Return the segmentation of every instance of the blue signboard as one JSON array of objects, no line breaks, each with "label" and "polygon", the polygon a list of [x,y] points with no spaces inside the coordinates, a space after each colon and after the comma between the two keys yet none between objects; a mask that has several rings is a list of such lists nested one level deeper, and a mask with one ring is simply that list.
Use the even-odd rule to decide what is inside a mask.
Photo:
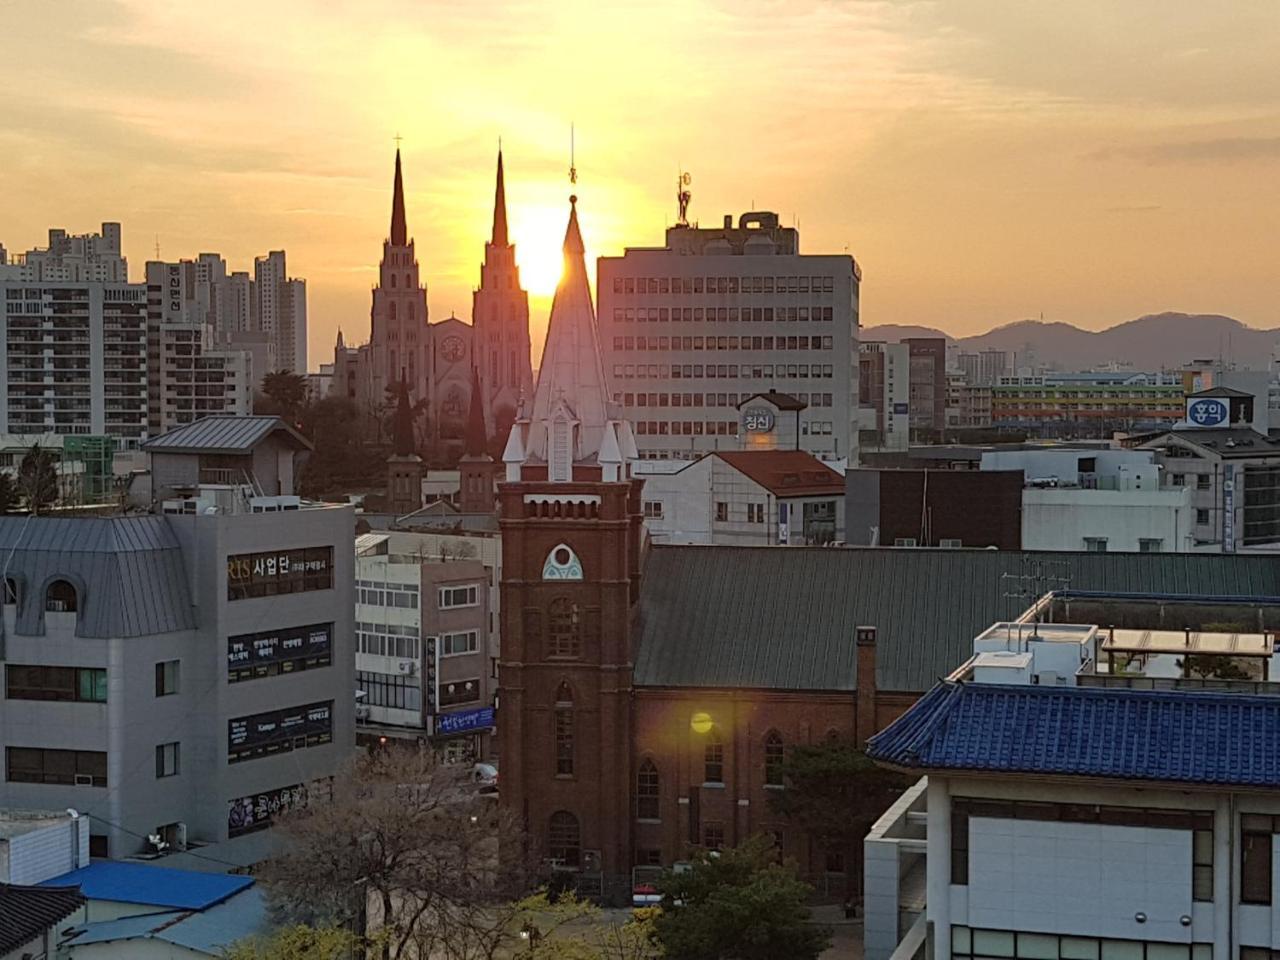
[{"label": "blue signboard", "polygon": [[1227,403],[1223,400],[1214,398],[1189,399],[1187,407],[1187,422],[1192,425],[1202,427],[1216,427],[1228,424],[1229,420],[1229,411]]},{"label": "blue signboard", "polygon": [[492,728],[495,722],[493,706],[437,715],[435,727],[437,735],[451,735]]}]

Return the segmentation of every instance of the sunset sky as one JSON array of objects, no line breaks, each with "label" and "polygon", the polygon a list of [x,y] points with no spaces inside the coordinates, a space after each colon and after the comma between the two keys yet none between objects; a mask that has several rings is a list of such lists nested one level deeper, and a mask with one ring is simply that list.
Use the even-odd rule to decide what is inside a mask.
[{"label": "sunset sky", "polygon": [[402,134],[410,234],[415,235],[433,319],[468,315],[490,220],[497,141],[504,141],[511,226],[533,299],[535,352],[540,347],[567,209],[570,122],[576,124],[579,209],[589,256],[658,243],[675,214],[674,181],[681,166],[693,174],[691,216],[711,225],[730,212],[770,208],[800,226],[803,252],[852,252],[864,268],[862,323],[919,323],[964,335],[1033,315],[1095,328],[1164,309],[1228,313],[1253,326],[1280,327],[1275,242],[1280,221],[1280,5],[1271,0],[1209,4],[1187,0],[955,0],[951,2],[806,2],[487,3],[476,0],[174,3],[151,0],[0,0],[0,56],[7,85],[0,103],[0,241],[12,252],[43,244],[49,225],[85,233],[107,219],[122,221],[134,280],[159,241],[165,260],[219,250],[234,269],[250,269],[253,255],[284,247],[292,274],[309,280],[311,367],[330,358],[337,326],[355,343],[368,336],[369,292],[388,225],[394,134]]}]

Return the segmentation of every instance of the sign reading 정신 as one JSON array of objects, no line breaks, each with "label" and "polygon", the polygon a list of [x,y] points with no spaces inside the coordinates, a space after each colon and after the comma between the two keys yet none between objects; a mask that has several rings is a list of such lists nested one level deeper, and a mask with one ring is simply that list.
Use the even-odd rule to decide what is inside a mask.
[{"label": "sign reading \uc815\uc2e0", "polygon": [[744,427],[747,432],[758,433],[764,433],[771,432],[775,425],[775,417],[773,412],[767,408],[759,407],[753,407],[746,410],[744,416]]}]

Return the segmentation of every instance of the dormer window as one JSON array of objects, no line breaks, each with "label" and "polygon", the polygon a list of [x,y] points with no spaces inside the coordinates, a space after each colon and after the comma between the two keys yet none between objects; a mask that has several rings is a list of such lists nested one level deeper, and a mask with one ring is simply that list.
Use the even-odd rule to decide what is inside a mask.
[{"label": "dormer window", "polygon": [[49,584],[46,592],[45,607],[46,612],[61,613],[75,613],[78,608],[77,595],[74,587],[66,580],[56,580]]}]

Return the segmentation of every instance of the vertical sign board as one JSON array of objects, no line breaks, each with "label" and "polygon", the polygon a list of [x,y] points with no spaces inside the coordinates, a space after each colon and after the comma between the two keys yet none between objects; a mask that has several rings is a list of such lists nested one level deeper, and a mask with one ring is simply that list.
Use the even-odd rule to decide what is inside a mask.
[{"label": "vertical sign board", "polygon": [[1234,464],[1224,463],[1223,468],[1223,553],[1236,553],[1235,526],[1235,491]]},{"label": "vertical sign board", "polygon": [[778,544],[785,545],[789,544],[789,504],[781,501],[778,505]]}]

